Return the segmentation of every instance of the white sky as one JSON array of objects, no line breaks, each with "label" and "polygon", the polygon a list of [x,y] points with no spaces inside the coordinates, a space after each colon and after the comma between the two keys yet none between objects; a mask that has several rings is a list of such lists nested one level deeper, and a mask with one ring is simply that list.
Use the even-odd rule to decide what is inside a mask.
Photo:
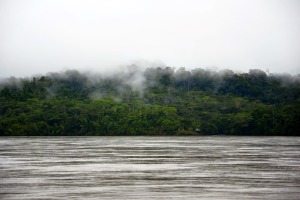
[{"label": "white sky", "polygon": [[214,67],[221,69],[227,68],[247,72],[251,67],[274,72],[300,73],[300,0],[294,0],[0,0],[0,77],[18,76],[28,76],[36,74],[71,69],[97,70],[104,71],[115,69],[121,65],[125,65],[133,63],[153,63],[159,65],[165,64],[172,67],[201,68]]}]

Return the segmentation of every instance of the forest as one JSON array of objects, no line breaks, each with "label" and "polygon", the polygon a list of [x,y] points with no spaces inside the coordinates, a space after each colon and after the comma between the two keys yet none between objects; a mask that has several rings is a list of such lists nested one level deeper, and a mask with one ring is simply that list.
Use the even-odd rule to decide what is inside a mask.
[{"label": "forest", "polygon": [[63,72],[46,74],[29,78],[16,78],[12,77],[1,80],[0,85],[0,136],[102,136],[125,135],[131,136],[144,135],[241,135],[300,136],[300,75],[280,74],[270,74],[257,69],[250,70],[246,73],[237,73],[230,70],[217,71],[198,68],[190,70],[183,68],[162,67],[142,69],[134,65],[116,73],[106,74],[68,70]]}]

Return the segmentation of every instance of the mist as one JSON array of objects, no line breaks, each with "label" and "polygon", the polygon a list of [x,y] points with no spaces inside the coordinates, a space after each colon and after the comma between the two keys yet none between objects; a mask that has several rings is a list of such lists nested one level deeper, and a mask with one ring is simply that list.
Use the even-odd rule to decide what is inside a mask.
[{"label": "mist", "polygon": [[[38,95],[33,91],[43,94],[45,99],[84,99],[97,100],[110,99],[117,103],[128,102],[139,99],[145,102],[153,103],[153,98],[163,102],[167,105],[171,103],[180,102],[183,94],[188,95],[190,92],[201,91],[210,95],[223,95],[227,94],[274,103],[279,103],[287,98],[291,98],[290,102],[296,103],[299,96],[300,76],[287,73],[271,73],[263,71],[259,69],[251,69],[247,72],[237,72],[229,69],[221,70],[210,68],[205,69],[201,68],[188,69],[183,67],[179,68],[166,66],[150,67],[144,68],[144,65],[132,64],[113,71],[109,73],[83,70],[68,70],[57,72],[52,72],[35,76],[21,78],[9,77],[11,78],[0,79],[0,95],[5,95],[7,89],[21,96],[25,93],[32,93],[32,95]],[[156,96],[151,96],[151,91],[160,94]]]},{"label": "mist", "polygon": [[186,69],[205,68],[229,69],[235,71],[246,72],[250,69],[258,69],[272,73],[288,73],[295,74],[300,73],[300,38],[300,2],[295,0],[214,0],[210,1],[198,0],[185,1],[181,0],[150,1],[130,0],[123,1],[117,0],[108,1],[80,0],[46,0],[40,1],[0,0],[0,71],[0,77],[22,77],[74,69],[78,70],[111,73],[123,67],[139,62],[144,64],[146,69],[151,62],[158,66],[186,67]]}]

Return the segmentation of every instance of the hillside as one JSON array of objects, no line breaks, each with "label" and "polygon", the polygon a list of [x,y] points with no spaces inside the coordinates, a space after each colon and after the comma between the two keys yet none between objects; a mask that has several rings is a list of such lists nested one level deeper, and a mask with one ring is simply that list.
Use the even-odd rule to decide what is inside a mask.
[{"label": "hillside", "polygon": [[108,75],[100,74],[84,73],[73,70],[57,73],[50,73],[46,75],[29,79],[8,78],[0,82],[0,136],[28,136],[99,135],[208,135],[212,134],[241,135],[272,135],[293,136],[300,135],[300,76],[267,74],[259,70],[251,70],[247,73],[235,73],[229,70],[219,72],[201,69],[187,70],[183,68],[178,69],[170,68],[150,68],[142,70],[135,66],[130,66],[122,72]]}]

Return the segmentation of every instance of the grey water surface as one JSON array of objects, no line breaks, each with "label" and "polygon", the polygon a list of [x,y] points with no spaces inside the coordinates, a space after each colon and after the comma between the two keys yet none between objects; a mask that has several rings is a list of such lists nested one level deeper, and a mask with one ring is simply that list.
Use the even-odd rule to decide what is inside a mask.
[{"label": "grey water surface", "polygon": [[213,137],[0,137],[0,199],[16,199],[20,200],[31,199],[159,199],[251,199],[300,199],[300,137],[218,137]]}]

